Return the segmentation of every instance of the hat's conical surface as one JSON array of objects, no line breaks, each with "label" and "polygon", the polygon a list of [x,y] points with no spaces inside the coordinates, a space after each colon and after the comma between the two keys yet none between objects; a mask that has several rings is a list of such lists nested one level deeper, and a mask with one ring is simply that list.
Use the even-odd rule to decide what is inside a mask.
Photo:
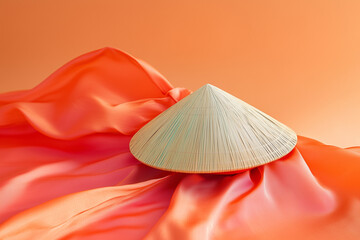
[{"label": "hat's conical surface", "polygon": [[216,87],[207,84],[161,113],[137,132],[130,141],[130,151],[136,158],[145,164],[156,168],[171,171],[193,173],[209,173],[238,171],[258,166],[280,158],[290,152],[296,144],[297,136],[291,129],[264,113],[239,99]]}]

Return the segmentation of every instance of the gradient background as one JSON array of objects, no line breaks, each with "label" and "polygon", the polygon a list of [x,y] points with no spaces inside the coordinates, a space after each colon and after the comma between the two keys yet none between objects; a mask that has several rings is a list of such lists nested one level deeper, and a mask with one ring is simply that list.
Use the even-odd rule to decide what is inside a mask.
[{"label": "gradient background", "polygon": [[208,82],[223,89],[249,103],[291,127],[299,134],[317,139],[325,143],[346,147],[360,144],[360,0],[303,0],[299,1],[279,0],[229,0],[215,1],[185,0],[179,1],[171,0],[131,1],[109,0],[21,0],[0,0],[0,92],[32,88],[65,63],[74,58],[87,52],[108,46],[122,50],[146,61],[160,71],[175,87],[184,87],[195,90]]}]

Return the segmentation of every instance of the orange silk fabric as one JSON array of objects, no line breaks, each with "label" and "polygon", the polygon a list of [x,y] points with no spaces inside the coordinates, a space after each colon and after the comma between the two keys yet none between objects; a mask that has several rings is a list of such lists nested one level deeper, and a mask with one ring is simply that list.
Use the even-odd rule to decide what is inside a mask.
[{"label": "orange silk fabric", "polygon": [[240,173],[228,175],[171,173],[151,168],[142,164],[131,155],[128,145],[132,135],[154,117],[190,93],[187,89],[173,87],[158,73],[147,64],[115,49],[107,48],[85,54],[69,62],[32,90],[0,94],[0,239],[176,239],[356,239],[360,239],[360,147],[344,149],[326,145],[311,139],[299,136],[296,148],[286,156],[269,164]]}]

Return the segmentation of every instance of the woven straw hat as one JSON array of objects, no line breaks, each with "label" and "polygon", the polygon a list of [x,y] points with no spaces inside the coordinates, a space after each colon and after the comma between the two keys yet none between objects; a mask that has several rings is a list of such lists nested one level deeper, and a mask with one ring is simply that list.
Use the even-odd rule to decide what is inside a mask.
[{"label": "woven straw hat", "polygon": [[130,141],[130,152],[141,162],[152,167],[164,170],[189,173],[215,173],[234,172],[262,165],[283,157],[293,149],[298,141],[296,133],[283,124],[241,100],[214,86],[207,84],[181,100],[157,116],[137,132]]}]

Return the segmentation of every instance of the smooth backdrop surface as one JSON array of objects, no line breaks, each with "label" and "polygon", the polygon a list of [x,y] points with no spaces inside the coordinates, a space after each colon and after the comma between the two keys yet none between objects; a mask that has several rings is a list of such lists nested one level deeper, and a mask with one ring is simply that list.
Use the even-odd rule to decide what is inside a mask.
[{"label": "smooth backdrop surface", "polygon": [[358,126],[360,119],[360,14],[360,1],[352,0],[314,0],[292,1],[281,0],[265,1],[239,1],[235,0],[215,1],[174,1],[160,0],[144,1],[100,0],[64,0],[60,1],[0,0],[0,92],[32,88],[61,66],[70,60],[84,53],[108,46],[120,49],[148,62],[161,72],[175,86],[195,90],[206,83],[211,83],[246,101],[291,127],[299,134],[314,138],[329,144],[346,147],[360,144],[360,130]]}]

